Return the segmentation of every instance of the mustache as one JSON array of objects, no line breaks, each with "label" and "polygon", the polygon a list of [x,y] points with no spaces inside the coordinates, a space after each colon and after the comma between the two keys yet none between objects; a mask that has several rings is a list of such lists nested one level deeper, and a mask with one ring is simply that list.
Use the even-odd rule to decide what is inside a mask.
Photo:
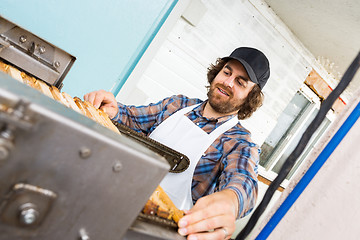
[{"label": "mustache", "polygon": [[230,97],[233,96],[233,92],[231,88],[220,83],[218,83],[214,85],[214,88],[220,88],[226,92]]}]

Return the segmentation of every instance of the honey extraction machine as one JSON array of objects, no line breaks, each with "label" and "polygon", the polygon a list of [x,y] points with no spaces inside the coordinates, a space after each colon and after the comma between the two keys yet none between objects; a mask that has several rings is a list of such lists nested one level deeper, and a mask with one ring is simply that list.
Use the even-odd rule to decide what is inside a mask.
[{"label": "honey extraction machine", "polygon": [[[140,212],[146,201],[168,171],[182,165],[176,158],[181,156],[146,138],[123,130],[125,134],[117,134],[95,122],[49,98],[38,91],[15,80],[17,74],[10,76],[0,71],[0,239],[111,239],[185,239],[176,233],[176,225],[157,218],[142,216]],[[65,77],[76,62],[76,57],[46,40],[1,16],[0,11],[0,60],[17,69],[60,89],[63,87]]]}]

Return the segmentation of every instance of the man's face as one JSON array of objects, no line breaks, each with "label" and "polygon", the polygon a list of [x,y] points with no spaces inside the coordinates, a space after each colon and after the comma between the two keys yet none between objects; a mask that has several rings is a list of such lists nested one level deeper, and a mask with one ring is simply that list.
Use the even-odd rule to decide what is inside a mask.
[{"label": "man's face", "polygon": [[222,114],[231,115],[237,113],[241,106],[245,100],[249,93],[255,85],[255,83],[251,82],[249,77],[245,69],[241,63],[236,60],[229,60],[216,76],[212,82],[208,93],[209,103],[212,108],[217,112]]}]

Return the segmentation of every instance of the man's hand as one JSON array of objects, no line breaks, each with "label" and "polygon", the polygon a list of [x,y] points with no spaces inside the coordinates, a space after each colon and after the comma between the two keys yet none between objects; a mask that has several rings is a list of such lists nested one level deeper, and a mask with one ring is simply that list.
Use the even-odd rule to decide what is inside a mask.
[{"label": "man's hand", "polygon": [[111,92],[109,92],[102,90],[98,90],[100,91],[96,91],[88,93],[84,96],[84,100],[87,101],[92,104],[95,108],[99,108],[103,110],[111,119],[115,117],[117,115],[118,111],[117,102],[114,96]]},{"label": "man's hand", "polygon": [[238,202],[237,195],[231,189],[225,189],[225,190],[218,192],[212,194],[199,199],[196,203],[193,208],[188,211],[185,211],[186,214],[178,223],[179,228],[178,233],[184,236],[188,235],[187,240],[200,240],[204,239],[208,240],[229,239],[235,230],[235,224],[238,208]]}]

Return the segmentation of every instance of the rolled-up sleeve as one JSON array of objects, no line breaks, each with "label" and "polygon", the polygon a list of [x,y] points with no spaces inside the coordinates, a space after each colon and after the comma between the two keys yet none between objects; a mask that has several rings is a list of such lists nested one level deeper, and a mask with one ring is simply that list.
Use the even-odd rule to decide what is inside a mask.
[{"label": "rolled-up sleeve", "polygon": [[138,132],[141,132],[147,135],[150,133],[164,120],[179,109],[191,105],[195,104],[200,102],[202,100],[196,99],[190,99],[183,95],[175,95],[164,99],[156,103],[152,103],[148,105],[139,106],[129,105],[125,105],[118,102],[118,108],[119,110],[117,114],[112,120],[121,123]]},{"label": "rolled-up sleeve", "polygon": [[163,100],[155,104],[151,104],[146,106],[141,106],[125,105],[118,102],[118,108],[119,110],[116,116],[112,120],[123,124],[139,132],[147,133],[152,126],[156,123],[156,118],[162,110],[167,101]]}]

